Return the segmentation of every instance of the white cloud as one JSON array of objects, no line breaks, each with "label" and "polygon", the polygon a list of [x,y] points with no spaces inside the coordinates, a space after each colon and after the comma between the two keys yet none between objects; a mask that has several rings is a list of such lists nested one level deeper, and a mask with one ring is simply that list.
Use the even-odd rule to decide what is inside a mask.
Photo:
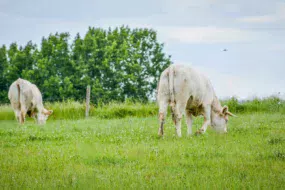
[{"label": "white cloud", "polygon": [[285,53],[285,44],[281,43],[273,43],[275,44],[268,45],[268,51],[276,52],[280,52],[281,54],[281,52]]},{"label": "white cloud", "polygon": [[134,19],[127,18],[123,19],[101,19],[97,24],[102,27],[116,26],[120,26],[127,23],[128,27],[135,28],[137,27],[142,28],[151,28],[157,31],[159,37],[162,42],[170,43],[172,42],[176,43],[199,44],[228,43],[236,43],[251,42],[258,41],[262,39],[271,39],[270,35],[267,33],[252,31],[244,29],[232,28],[219,27],[213,26],[193,26],[195,27],[188,26],[180,27],[182,26],[169,25],[165,25],[153,24],[148,21],[152,18],[138,19]]},{"label": "white cloud", "polygon": [[187,11],[188,8],[193,7],[195,8],[206,7],[210,6],[213,2],[213,0],[202,0],[198,1],[194,0],[163,0],[165,1],[161,1],[161,6],[163,10],[169,13],[181,13]]},{"label": "white cloud", "polygon": [[239,23],[240,22],[249,23],[267,23],[276,21],[278,19],[273,15],[263,15],[261,16],[254,16],[246,17],[238,18]]},{"label": "white cloud", "polygon": [[256,35],[252,32],[245,30],[236,29],[232,28],[223,28],[208,26],[210,27],[162,27],[159,31],[162,36],[171,41],[176,41],[184,43],[205,43],[209,44],[216,43],[227,43],[246,42],[256,40]]},{"label": "white cloud", "polygon": [[237,19],[237,21],[245,23],[270,23],[274,22],[283,21],[285,20],[285,3],[276,3],[276,8],[275,13],[263,15],[253,16],[242,17]]}]

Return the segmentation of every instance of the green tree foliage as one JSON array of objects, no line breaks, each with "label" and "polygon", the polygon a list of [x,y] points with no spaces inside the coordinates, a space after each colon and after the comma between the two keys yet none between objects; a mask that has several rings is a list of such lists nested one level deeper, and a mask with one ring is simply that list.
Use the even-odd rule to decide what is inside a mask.
[{"label": "green tree foliage", "polygon": [[5,91],[8,87],[7,74],[8,61],[7,56],[7,51],[5,46],[2,46],[0,49],[0,89],[1,87],[0,94],[0,99],[2,102],[6,102],[8,100],[7,97],[7,92]]},{"label": "green tree foliage", "polygon": [[19,47],[16,43],[12,43],[8,49],[4,45],[0,49],[0,102],[8,102],[7,95],[8,89],[12,82],[20,77],[28,80],[36,84],[43,94],[44,100],[53,101],[59,101],[68,99],[79,100],[84,99],[87,85],[91,85],[92,103],[116,101],[120,102],[129,99],[142,101],[146,101],[150,98],[153,97],[160,74],[170,63],[170,56],[166,56],[163,52],[163,44],[157,42],[157,36],[156,32],[150,29],[131,29],[125,26],[106,30],[90,27],[83,38],[78,33],[72,41],[68,33],[62,33],[50,34],[47,38],[43,37],[39,48],[30,41],[23,47]]}]

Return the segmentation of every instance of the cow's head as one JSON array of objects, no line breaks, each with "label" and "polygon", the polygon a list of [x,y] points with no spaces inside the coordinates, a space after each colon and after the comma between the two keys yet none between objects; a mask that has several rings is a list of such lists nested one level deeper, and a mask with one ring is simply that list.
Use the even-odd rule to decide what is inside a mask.
[{"label": "cow's head", "polygon": [[228,116],[232,116],[236,117],[235,115],[230,112],[229,111],[227,106],[224,106],[221,111],[212,111],[211,118],[211,124],[214,129],[218,132],[222,132],[226,133],[227,132],[227,128]]},{"label": "cow's head", "polygon": [[47,119],[48,119],[49,115],[50,115],[54,112],[51,110],[42,109],[44,110],[42,112],[38,112],[37,116],[37,120],[38,124],[45,124]]}]

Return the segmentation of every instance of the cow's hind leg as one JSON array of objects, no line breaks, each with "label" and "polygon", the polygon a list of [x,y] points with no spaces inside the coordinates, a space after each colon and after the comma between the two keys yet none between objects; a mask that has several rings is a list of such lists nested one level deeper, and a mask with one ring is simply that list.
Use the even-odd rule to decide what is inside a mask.
[{"label": "cow's hind leg", "polygon": [[159,118],[160,124],[159,128],[158,133],[159,136],[163,136],[164,132],[164,125],[167,113],[168,101],[166,100],[162,101],[160,101],[159,104]]},{"label": "cow's hind leg", "polygon": [[174,106],[174,117],[176,132],[178,137],[181,137],[182,136],[181,129],[181,120],[184,113],[186,107],[186,103],[184,102],[177,102]]},{"label": "cow's hind leg", "polygon": [[25,118],[25,112],[23,111],[21,111],[20,116],[20,123],[23,124],[24,124]]},{"label": "cow's hind leg", "polygon": [[21,115],[20,119],[21,117],[20,122],[22,124],[24,124],[27,111],[27,109],[23,106],[22,105],[21,110],[20,117]]},{"label": "cow's hind leg", "polygon": [[21,111],[19,110],[15,110],[14,113],[16,118],[19,123],[21,123]]},{"label": "cow's hind leg", "polygon": [[192,125],[193,119],[192,115],[189,110],[186,110],[186,116],[187,130],[187,134],[189,137],[192,133]]},{"label": "cow's hind leg", "polygon": [[21,123],[22,119],[21,118],[21,111],[20,104],[18,103],[11,103],[11,105],[14,111],[15,116],[18,122]]}]

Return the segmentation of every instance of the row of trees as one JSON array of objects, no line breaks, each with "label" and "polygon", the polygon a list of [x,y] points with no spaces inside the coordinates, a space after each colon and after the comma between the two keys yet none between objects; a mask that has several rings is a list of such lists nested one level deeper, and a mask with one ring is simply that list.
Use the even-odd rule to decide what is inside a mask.
[{"label": "row of trees", "polygon": [[82,100],[84,98],[87,84],[91,86],[92,103],[114,101],[123,101],[127,98],[136,100],[145,101],[149,99],[154,94],[160,74],[171,62],[170,57],[163,53],[163,44],[157,42],[157,36],[156,32],[150,29],[131,29],[125,26],[119,28],[104,30],[100,28],[89,28],[85,36],[81,37],[78,33],[71,42],[69,33],[58,33],[49,35],[47,38],[43,37],[39,47],[31,42],[29,42],[23,47],[13,43],[8,48],[3,45],[0,49],[0,99],[1,103],[8,102],[7,93],[11,83],[20,77],[28,80],[37,85],[43,94],[44,101],[60,101],[66,99]]}]

